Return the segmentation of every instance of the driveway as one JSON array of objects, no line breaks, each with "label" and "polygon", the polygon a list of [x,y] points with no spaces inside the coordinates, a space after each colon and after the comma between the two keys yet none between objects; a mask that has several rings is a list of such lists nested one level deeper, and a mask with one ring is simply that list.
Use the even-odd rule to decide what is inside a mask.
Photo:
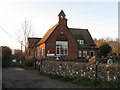
[{"label": "driveway", "polygon": [[5,68],[7,69],[3,69],[3,82],[6,88],[80,88],[79,86],[69,83],[60,81],[58,80],[50,79],[49,77],[40,75],[38,71],[34,70],[25,70],[21,68]]}]

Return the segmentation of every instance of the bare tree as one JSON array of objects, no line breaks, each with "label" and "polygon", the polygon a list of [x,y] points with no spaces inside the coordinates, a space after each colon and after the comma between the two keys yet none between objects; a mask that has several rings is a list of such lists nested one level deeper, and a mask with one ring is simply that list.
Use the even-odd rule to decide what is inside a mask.
[{"label": "bare tree", "polygon": [[21,43],[21,50],[23,45],[24,48],[23,48],[26,52],[27,43],[27,39],[30,35],[33,36],[34,36],[34,32],[32,30],[32,21],[30,21],[30,20],[26,18],[21,25],[21,29],[20,27],[19,31],[17,31],[17,34],[16,34],[19,42]]},{"label": "bare tree", "polygon": [[27,43],[27,39],[31,32],[32,28],[32,23],[30,23],[26,18],[23,24],[22,23],[22,28],[24,36],[25,49],[26,51]]}]

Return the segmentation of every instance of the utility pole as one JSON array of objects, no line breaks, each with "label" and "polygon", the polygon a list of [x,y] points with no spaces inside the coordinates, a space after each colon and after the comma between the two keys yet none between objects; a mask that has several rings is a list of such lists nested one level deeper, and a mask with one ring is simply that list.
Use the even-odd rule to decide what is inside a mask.
[{"label": "utility pole", "polygon": [[23,41],[21,41],[21,61],[19,62],[22,62],[22,49]]},{"label": "utility pole", "polygon": [[120,45],[119,47],[120,41],[119,36],[118,38],[118,54],[119,56],[119,51]]}]

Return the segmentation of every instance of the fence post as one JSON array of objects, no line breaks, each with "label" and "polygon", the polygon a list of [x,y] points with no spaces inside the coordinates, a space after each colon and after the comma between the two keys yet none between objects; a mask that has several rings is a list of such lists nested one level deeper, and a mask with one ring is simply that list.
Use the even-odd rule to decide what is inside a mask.
[{"label": "fence post", "polygon": [[98,73],[98,64],[99,62],[97,60],[97,58],[95,63],[96,65],[96,79],[97,81]]},{"label": "fence post", "polygon": [[40,72],[42,72],[42,63],[44,59],[43,56],[40,61]]}]

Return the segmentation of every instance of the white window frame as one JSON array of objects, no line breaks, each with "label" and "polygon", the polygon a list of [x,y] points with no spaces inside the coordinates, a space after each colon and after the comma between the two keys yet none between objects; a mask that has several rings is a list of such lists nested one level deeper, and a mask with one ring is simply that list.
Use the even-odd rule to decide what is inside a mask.
[{"label": "white window frame", "polygon": [[78,43],[83,45],[84,44],[84,40],[77,40]]},{"label": "white window frame", "polygon": [[41,55],[43,56],[43,49],[42,47]]},{"label": "white window frame", "polygon": [[80,49],[78,52],[78,57],[82,57],[82,51]]},{"label": "white window frame", "polygon": [[[68,41],[56,41],[56,55],[63,55],[68,55]],[[64,44],[62,43],[67,44],[67,46],[63,46],[63,48],[61,44],[61,46],[57,46],[57,42],[58,44],[60,43]],[[59,54],[57,54],[57,48],[59,48]],[[61,54],[61,49],[63,49],[63,54]],[[67,50],[67,54],[65,52],[65,50]]]},{"label": "white window frame", "polygon": [[[87,51],[83,51],[83,57],[86,57],[87,55]],[[85,56],[85,54],[86,54],[86,55]]]},{"label": "white window frame", "polygon": [[84,40],[80,40],[80,44],[84,44]]},{"label": "white window frame", "polygon": [[36,50],[34,54],[35,54],[35,58],[36,56]]},{"label": "white window frame", "polygon": [[37,55],[39,56],[39,48],[38,51]]},{"label": "white window frame", "polygon": [[47,54],[51,53],[50,52],[50,50],[47,50]]}]

